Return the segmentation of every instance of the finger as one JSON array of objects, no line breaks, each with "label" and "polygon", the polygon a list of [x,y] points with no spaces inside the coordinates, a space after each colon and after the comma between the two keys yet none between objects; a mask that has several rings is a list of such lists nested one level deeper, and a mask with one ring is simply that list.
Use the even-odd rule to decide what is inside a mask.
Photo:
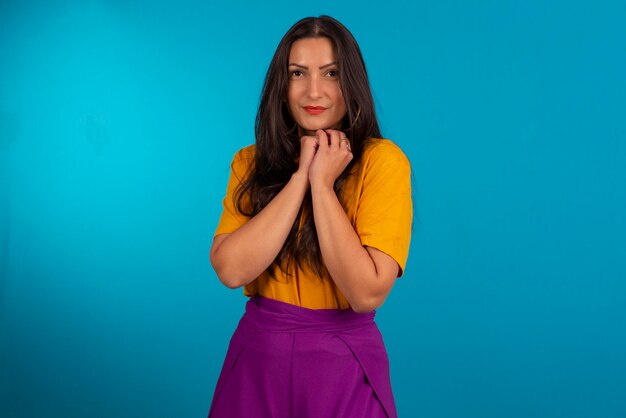
[{"label": "finger", "polygon": [[351,151],[351,149],[349,139],[347,139],[346,135],[343,131],[337,130],[335,130],[339,136],[339,148],[341,149],[345,148],[349,151]]},{"label": "finger", "polygon": [[317,148],[318,139],[314,136],[304,136],[300,138],[300,144],[301,148],[308,146],[310,144]]},{"label": "finger", "polygon": [[319,138],[317,136],[313,136],[309,135],[307,136],[303,136],[301,139],[302,142],[315,142],[316,144],[319,142]]},{"label": "finger", "polygon": [[340,138],[339,131],[331,129],[325,131],[329,134],[330,138],[330,147],[335,150],[338,150],[340,145],[341,140]]},{"label": "finger", "polygon": [[339,141],[338,145],[340,150],[345,150],[343,149],[350,151],[350,145],[349,141],[344,133],[340,131],[336,131],[339,138]]},{"label": "finger", "polygon": [[320,129],[316,131],[316,134],[318,138],[319,146],[322,149],[328,149],[329,145],[329,141],[328,136],[324,130]]},{"label": "finger", "polygon": [[342,141],[342,146],[345,146],[348,151],[351,152],[351,145],[350,140],[349,140],[344,132],[340,131],[340,137]]}]

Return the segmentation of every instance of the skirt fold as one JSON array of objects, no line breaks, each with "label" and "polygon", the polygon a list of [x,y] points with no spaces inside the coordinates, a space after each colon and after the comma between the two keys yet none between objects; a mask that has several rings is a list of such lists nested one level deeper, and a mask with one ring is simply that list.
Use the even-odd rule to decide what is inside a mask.
[{"label": "skirt fold", "polygon": [[233,334],[215,390],[208,418],[241,418],[245,417],[264,418],[318,418],[322,417],[395,418],[397,414],[390,381],[388,360],[382,337],[374,320],[375,312],[357,313],[349,309],[335,309],[313,310],[262,297],[254,296],[246,304],[246,310]]}]

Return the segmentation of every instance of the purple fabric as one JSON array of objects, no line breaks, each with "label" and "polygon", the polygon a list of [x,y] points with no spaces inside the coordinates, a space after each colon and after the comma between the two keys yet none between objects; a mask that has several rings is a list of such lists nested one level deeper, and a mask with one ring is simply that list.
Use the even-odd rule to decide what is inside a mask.
[{"label": "purple fabric", "polygon": [[232,337],[216,387],[209,414],[210,418],[270,417],[275,418],[365,417],[370,418],[397,417],[390,380],[388,360],[382,337],[374,320],[375,312],[357,313],[349,309],[309,309],[255,295],[246,303],[246,311]]}]

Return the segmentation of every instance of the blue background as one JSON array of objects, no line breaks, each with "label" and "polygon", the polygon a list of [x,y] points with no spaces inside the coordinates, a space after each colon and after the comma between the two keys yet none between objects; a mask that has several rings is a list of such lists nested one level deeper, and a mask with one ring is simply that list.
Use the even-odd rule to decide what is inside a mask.
[{"label": "blue background", "polygon": [[245,305],[241,292],[221,286],[207,258],[234,152],[253,141],[253,122],[267,65],[283,33],[301,17],[326,13],[341,20],[359,40],[368,68],[384,135],[400,145],[412,161],[415,213],[414,233],[408,267],[377,316],[389,353],[398,411],[404,417],[626,417],[626,3],[621,1],[383,2],[242,2],[67,1],[43,2],[3,0],[0,4],[0,410],[2,417],[205,417],[227,344]]}]

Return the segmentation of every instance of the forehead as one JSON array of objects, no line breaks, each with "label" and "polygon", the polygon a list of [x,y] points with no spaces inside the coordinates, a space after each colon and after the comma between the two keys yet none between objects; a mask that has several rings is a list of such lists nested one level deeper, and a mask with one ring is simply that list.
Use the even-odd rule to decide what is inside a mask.
[{"label": "forehead", "polygon": [[292,45],[289,56],[289,63],[296,63],[304,65],[308,63],[318,63],[321,65],[334,61],[336,58],[333,43],[329,38],[323,37],[319,37],[315,38],[305,38],[295,41]]}]

